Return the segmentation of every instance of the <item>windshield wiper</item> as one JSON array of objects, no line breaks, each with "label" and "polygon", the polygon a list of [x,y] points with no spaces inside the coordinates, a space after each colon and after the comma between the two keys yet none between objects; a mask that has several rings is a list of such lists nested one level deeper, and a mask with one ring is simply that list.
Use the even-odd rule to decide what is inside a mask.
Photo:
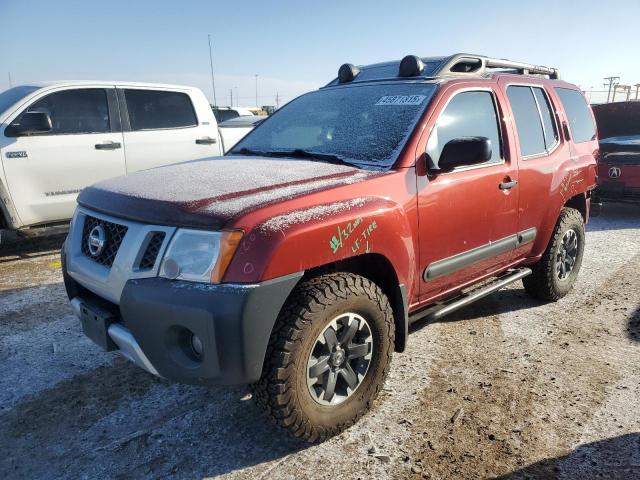
[{"label": "windshield wiper", "polygon": [[337,155],[314,152],[302,149],[293,149],[295,150],[288,151],[268,152],[274,156],[283,156],[295,158],[301,158],[325,162],[353,166],[352,164],[346,161]]},{"label": "windshield wiper", "polygon": [[249,149],[245,147],[244,147],[236,151],[234,150],[228,152],[232,154],[248,155],[267,156],[271,156],[272,152],[256,150]]},{"label": "windshield wiper", "polygon": [[288,151],[265,151],[249,149],[245,147],[238,150],[229,152],[232,154],[249,155],[253,155],[269,157],[283,157],[302,158],[317,161],[353,166],[351,163],[344,160],[340,157],[336,155],[314,152],[302,149],[295,149]]}]

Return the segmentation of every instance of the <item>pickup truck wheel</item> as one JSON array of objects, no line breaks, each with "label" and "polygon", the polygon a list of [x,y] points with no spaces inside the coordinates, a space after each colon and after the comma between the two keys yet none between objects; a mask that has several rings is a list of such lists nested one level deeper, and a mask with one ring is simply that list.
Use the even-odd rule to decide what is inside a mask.
[{"label": "pickup truck wheel", "polygon": [[563,297],[572,289],[581,266],[584,249],[585,237],[584,224],[582,216],[578,210],[570,208],[563,208],[548,246],[541,260],[532,267],[533,273],[523,279],[524,288],[530,295],[543,300],[555,301]]},{"label": "pickup truck wheel", "polygon": [[281,312],[269,342],[262,377],[253,387],[255,399],[270,415],[276,423],[294,435],[312,442],[324,440],[339,433],[353,424],[368,410],[382,387],[389,368],[394,342],[394,325],[392,309],[386,296],[376,284],[361,276],[348,273],[337,273],[317,277],[301,283],[294,291]]}]

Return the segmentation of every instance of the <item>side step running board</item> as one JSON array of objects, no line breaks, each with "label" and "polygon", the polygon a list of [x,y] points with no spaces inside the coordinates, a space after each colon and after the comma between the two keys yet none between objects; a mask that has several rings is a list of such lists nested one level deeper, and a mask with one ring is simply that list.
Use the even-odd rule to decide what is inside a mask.
[{"label": "side step running board", "polygon": [[410,315],[409,323],[424,319],[431,321],[437,320],[450,313],[468,305],[497,291],[512,283],[525,277],[532,273],[531,269],[527,268],[521,268],[516,270],[507,272],[505,275],[498,277],[493,281],[485,286],[461,295],[451,300],[440,303],[422,310]]}]

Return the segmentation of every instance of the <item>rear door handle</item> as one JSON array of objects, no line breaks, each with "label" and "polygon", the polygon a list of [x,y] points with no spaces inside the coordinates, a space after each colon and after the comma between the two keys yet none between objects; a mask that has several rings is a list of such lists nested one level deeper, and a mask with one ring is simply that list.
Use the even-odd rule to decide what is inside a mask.
[{"label": "rear door handle", "polygon": [[508,190],[514,188],[517,184],[518,183],[516,180],[512,180],[514,181],[502,182],[499,185],[499,189],[502,190]]},{"label": "rear door handle", "polygon": [[197,139],[196,138],[195,143],[201,145],[206,145],[215,144],[217,143],[217,139],[209,137],[205,137],[205,138]]},{"label": "rear door handle", "polygon": [[98,150],[113,150],[121,148],[121,143],[117,142],[114,142],[110,141],[112,142],[108,142],[97,144],[95,144],[95,149]]}]

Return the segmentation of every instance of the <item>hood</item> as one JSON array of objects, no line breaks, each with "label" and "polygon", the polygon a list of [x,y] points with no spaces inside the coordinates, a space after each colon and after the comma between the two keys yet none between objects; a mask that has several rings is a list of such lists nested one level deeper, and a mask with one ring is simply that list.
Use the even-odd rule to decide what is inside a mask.
[{"label": "hood", "polygon": [[632,136],[623,136],[603,138],[599,139],[599,144],[601,153],[618,152],[640,152],[640,135],[634,135]]},{"label": "hood", "polygon": [[368,177],[380,175],[378,171],[366,171],[353,167],[298,159],[233,156],[225,156],[181,163],[133,173],[101,182],[83,190],[78,197],[78,203],[87,208],[114,216],[147,223],[185,227],[218,229],[234,218],[254,209],[314,192],[361,181]]}]

